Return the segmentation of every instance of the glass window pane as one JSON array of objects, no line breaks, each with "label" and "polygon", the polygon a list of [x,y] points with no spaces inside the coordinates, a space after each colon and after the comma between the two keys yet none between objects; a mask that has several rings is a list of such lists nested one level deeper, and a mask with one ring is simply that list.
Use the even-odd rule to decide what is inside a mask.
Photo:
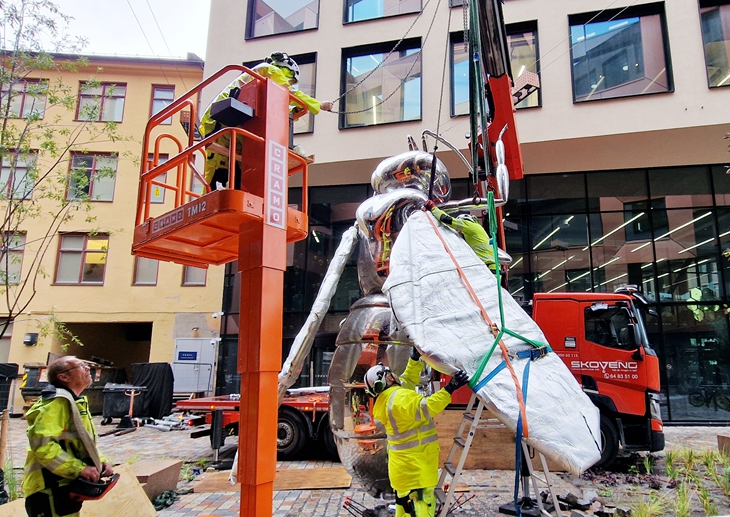
[{"label": "glass window pane", "polygon": [[623,210],[626,203],[633,203],[640,200],[645,201],[648,195],[644,170],[637,171],[620,171],[598,172],[587,174],[588,207],[590,211],[604,211]]},{"label": "glass window pane", "polygon": [[124,105],[124,97],[115,97],[111,98],[105,98],[103,104],[103,110],[101,116],[101,121],[121,122],[122,120]]},{"label": "glass window pane", "polygon": [[115,184],[115,176],[111,176],[111,177],[95,175],[93,182],[93,185],[91,193],[91,200],[98,201],[111,201],[113,200]]},{"label": "glass window pane", "polygon": [[[665,54],[662,15],[658,13],[632,16],[630,8],[623,11],[603,11],[593,16],[581,15],[570,16],[571,58],[574,102],[578,102],[670,91],[671,81],[668,72],[668,60]],[[590,19],[595,18],[607,20],[581,23],[586,16]]]},{"label": "glass window pane", "polygon": [[530,202],[530,209],[533,214],[560,213],[572,213],[585,211],[585,186],[583,174],[546,174],[527,177],[527,195]]},{"label": "glass window pane", "polygon": [[421,115],[421,56],[418,42],[410,41],[401,43],[401,50],[394,52],[386,59],[387,51],[383,52],[361,53],[357,50],[348,50],[349,55],[346,59],[345,67],[346,81],[346,90],[353,89],[346,96],[346,110],[350,112],[344,116],[344,127],[357,127],[420,119]]},{"label": "glass window pane", "polygon": [[61,283],[78,283],[82,260],[82,253],[78,252],[62,252],[59,257],[56,282]]},{"label": "glass window pane", "polygon": [[[151,115],[154,115],[171,104],[174,99],[174,87],[167,87],[155,86],[153,90],[152,111]],[[161,124],[168,125],[172,123],[172,117],[169,117],[160,123]]]},{"label": "glass window pane", "polygon": [[728,174],[729,169],[726,166],[716,165],[712,167],[712,171],[713,183],[715,191],[715,203],[720,206],[730,206],[730,174]]},{"label": "glass window pane", "polygon": [[184,266],[183,279],[183,286],[198,285],[206,285],[206,279],[207,269],[199,268],[191,266]]},{"label": "glass window pane", "polygon": [[101,100],[100,98],[86,97],[82,97],[79,101],[78,120],[83,121],[94,121],[98,119],[100,115]]},{"label": "glass window pane", "polygon": [[82,235],[62,235],[61,238],[61,250],[84,250],[85,237]]},{"label": "glass window pane", "polygon": [[667,389],[670,399],[672,419],[702,422],[727,420],[726,400],[730,381],[730,355],[728,351],[728,337],[729,333],[727,317],[718,305],[692,304],[676,306],[664,306],[661,313],[667,378]]},{"label": "glass window pane", "polygon": [[663,200],[667,208],[702,206],[712,206],[712,199],[708,171],[708,167],[678,167],[680,168],[654,169],[649,169],[649,187],[652,199],[652,207],[656,200]]},{"label": "glass window pane", "polygon": [[[511,68],[515,82],[526,72],[532,72],[539,75],[538,63],[537,34],[536,29],[518,31],[514,32],[507,25],[507,44],[510,57]],[[516,104],[516,108],[536,107],[541,105],[540,90],[538,89]]]},{"label": "glass window pane", "polygon": [[730,4],[707,7],[700,8],[702,33],[704,47],[708,81],[710,87],[730,86]]},{"label": "glass window pane", "polygon": [[[315,85],[316,65],[312,57],[301,59],[295,56],[294,58],[300,69],[300,75],[298,85],[300,91],[310,96],[315,97]],[[308,114],[294,121],[294,133],[297,134],[312,132],[314,129],[314,115]]]},{"label": "glass window pane", "polygon": [[451,84],[452,97],[451,102],[451,112],[452,116],[469,114],[469,65],[468,52],[463,41],[463,35],[459,35],[461,36],[451,43],[452,57]]},{"label": "glass window pane", "polygon": [[135,257],[135,272],[134,285],[156,285],[157,281],[158,267],[159,263],[157,260],[141,257]]},{"label": "glass window pane", "polygon": [[254,3],[251,12],[252,19],[249,19],[248,37],[256,37],[305,30],[318,27],[319,0],[288,0],[284,1],[270,0],[250,0]]},{"label": "glass window pane", "polygon": [[420,12],[421,8],[421,0],[346,0],[346,22],[352,22],[390,16],[407,13]]}]

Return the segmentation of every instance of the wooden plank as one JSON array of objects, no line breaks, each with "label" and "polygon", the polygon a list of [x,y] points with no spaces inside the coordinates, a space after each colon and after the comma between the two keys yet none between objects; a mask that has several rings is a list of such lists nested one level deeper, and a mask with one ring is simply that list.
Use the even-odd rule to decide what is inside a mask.
[{"label": "wooden plank", "polygon": [[157,513],[137,479],[132,469],[129,465],[124,464],[114,467],[115,472],[120,474],[120,479],[111,491],[101,500],[85,502],[80,513],[80,517],[114,517],[119,516],[156,517]]},{"label": "wooden plank", "polygon": [[[495,420],[495,427],[477,429],[464,468],[466,469],[515,470],[515,435],[502,424]],[[439,442],[441,448],[439,461],[442,465],[446,460],[453,443],[454,438],[463,419],[464,410],[448,409],[435,416],[434,420],[438,432]],[[548,467],[551,471],[565,471],[560,467],[548,460]],[[495,417],[485,408],[482,414],[482,421]],[[536,469],[540,469],[540,463],[537,458],[533,463]],[[458,455],[453,463],[456,464],[458,460]],[[468,432],[468,427],[464,433],[465,437]]]},{"label": "wooden plank", "polygon": [[[113,468],[120,474],[120,479],[111,491],[100,500],[85,502],[80,513],[80,517],[125,517],[129,516],[142,517],[156,517],[157,513],[136,478],[129,465],[120,465]],[[24,499],[18,499],[1,507],[0,514],[4,517],[27,517]]]},{"label": "wooden plank", "polygon": [[718,449],[721,453],[727,456],[730,456],[730,435],[717,435]]},{"label": "wooden plank", "polygon": [[[299,469],[285,469],[277,470],[274,485],[274,490],[293,490],[316,489],[349,488],[351,484],[352,478],[343,467],[335,467],[331,468]],[[198,493],[223,492],[240,492],[240,484],[232,486],[228,480],[230,471],[221,471],[203,474],[193,485],[194,491]]]}]

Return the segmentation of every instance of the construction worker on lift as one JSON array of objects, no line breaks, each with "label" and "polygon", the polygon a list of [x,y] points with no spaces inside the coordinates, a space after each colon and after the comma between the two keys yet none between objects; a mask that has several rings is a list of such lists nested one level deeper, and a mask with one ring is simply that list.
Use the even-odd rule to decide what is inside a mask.
[{"label": "construction worker on lift", "polygon": [[[322,111],[331,111],[333,104],[329,101],[321,102],[310,96],[298,90],[300,71],[299,66],[288,54],[281,52],[273,52],[265,61],[254,67],[253,71],[265,77],[270,78],[279,84],[286,87],[300,100],[306,105],[310,113],[315,115]],[[232,94],[236,97],[242,86],[253,79],[248,73],[242,73],[222,90],[218,95],[207,107],[201,118],[199,130],[204,139],[223,126],[211,117],[211,110],[213,103],[229,98]],[[228,171],[228,156],[211,151],[206,151],[205,178],[214,191],[218,184],[227,185]],[[290,112],[296,119],[304,113],[301,106],[292,102],[290,106]],[[228,148],[230,138],[226,135],[218,139],[217,143]],[[242,141],[237,141],[237,153],[241,151]]]},{"label": "construction worker on lift", "polygon": [[[451,227],[460,233],[464,238],[467,243],[481,260],[486,264],[493,274],[496,270],[496,264],[491,240],[485,229],[473,215],[462,212],[453,217],[437,207],[431,199],[425,203],[425,207],[441,222]],[[512,262],[511,257],[505,252],[500,252],[499,258],[502,265],[507,265]]]},{"label": "construction worker on lift", "polygon": [[400,378],[381,363],[370,368],[365,375],[366,392],[375,399],[373,415],[386,429],[388,441],[388,472],[391,485],[396,492],[396,517],[434,517],[437,503],[434,490],[438,482],[439,454],[440,450],[436,429],[432,417],[445,409],[450,402],[454,391],[468,382],[468,376],[460,369],[444,388],[426,398],[414,391],[420,380],[422,365],[419,351],[414,347],[405,370]]}]

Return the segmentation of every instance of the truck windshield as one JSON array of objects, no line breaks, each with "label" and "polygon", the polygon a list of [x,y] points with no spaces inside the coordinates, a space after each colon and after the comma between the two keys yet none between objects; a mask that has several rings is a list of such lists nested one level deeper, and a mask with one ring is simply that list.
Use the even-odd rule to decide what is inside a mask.
[{"label": "truck windshield", "polygon": [[[636,350],[639,345],[635,343],[628,325],[634,322],[633,315],[627,306],[609,306],[603,305],[599,307],[595,305],[585,309],[585,338],[589,341],[604,346],[628,350]],[[637,337],[640,342],[645,342],[642,329]]]}]

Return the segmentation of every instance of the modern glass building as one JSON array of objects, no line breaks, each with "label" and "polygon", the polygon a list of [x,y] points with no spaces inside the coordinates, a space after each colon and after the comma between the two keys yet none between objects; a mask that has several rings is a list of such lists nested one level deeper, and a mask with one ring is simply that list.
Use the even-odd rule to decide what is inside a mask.
[{"label": "modern glass building", "polygon": [[[535,292],[611,292],[622,285],[637,284],[657,315],[647,315],[650,337],[662,365],[663,416],[667,422],[722,423],[730,422],[730,331],[728,327],[730,260],[722,254],[730,247],[730,156],[724,136],[730,128],[730,0],[627,1],[622,4],[584,0],[506,0],[504,8],[514,78],[528,70],[539,74],[542,88],[517,105],[517,122],[526,171],[525,179],[512,183],[504,220],[507,249],[514,259],[509,271],[509,291],[528,305]],[[381,159],[406,151],[406,135],[418,136],[423,129],[437,130],[460,148],[466,149],[468,96],[461,2],[392,1],[386,0],[302,1],[232,0],[213,4],[206,75],[230,62],[258,62],[275,49],[289,52],[304,65],[302,90],[323,100],[337,100],[338,116],[323,113],[297,126],[295,140],[316,158],[310,169],[310,232],[307,240],[289,246],[285,286],[284,355],[304,321],[342,233],[353,224],[356,207],[371,194],[370,175]],[[299,379],[302,385],[323,384],[336,333],[359,291],[354,253],[324,322],[308,367]],[[238,390],[236,367],[238,296],[235,267],[228,266],[217,389],[220,394]],[[463,167],[452,152],[438,152],[452,175],[455,199],[470,197],[472,190]],[[301,191],[293,184],[288,203],[300,204]],[[245,21],[246,33],[237,32],[232,20]]]}]

